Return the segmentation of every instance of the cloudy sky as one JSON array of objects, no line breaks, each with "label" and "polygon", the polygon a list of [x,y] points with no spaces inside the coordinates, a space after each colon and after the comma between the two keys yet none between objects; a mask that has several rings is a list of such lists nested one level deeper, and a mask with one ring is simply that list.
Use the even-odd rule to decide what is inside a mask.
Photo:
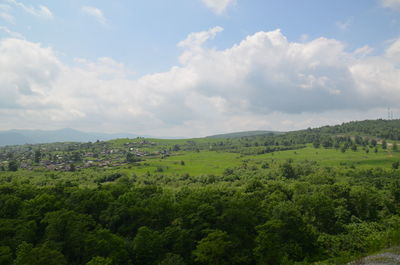
[{"label": "cloudy sky", "polygon": [[279,0],[149,0],[145,1],[119,0],[0,0],[0,130],[15,129],[47,129],[72,128],[86,131],[109,132],[127,132],[146,135],[194,137],[226,132],[263,129],[284,131],[364,119],[386,118],[389,106],[396,118],[400,118],[400,0]]}]

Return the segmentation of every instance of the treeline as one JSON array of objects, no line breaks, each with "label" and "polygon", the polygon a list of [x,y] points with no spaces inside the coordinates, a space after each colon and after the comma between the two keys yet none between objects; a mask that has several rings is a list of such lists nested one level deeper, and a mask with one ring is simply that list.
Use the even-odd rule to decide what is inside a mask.
[{"label": "treeline", "polygon": [[394,170],[350,170],[345,172],[327,168],[322,169],[312,164],[296,164],[288,160],[268,176],[245,165],[225,172],[224,176],[216,176],[197,186],[181,186],[177,188],[163,188],[157,185],[146,185],[136,182],[134,177],[114,175],[109,178],[116,181],[89,189],[68,183],[60,183],[52,187],[37,187],[22,183],[4,182],[0,187],[0,264],[26,265],[81,264],[93,265],[160,264],[188,265],[195,264],[305,264],[330,259],[323,264],[400,243],[400,173]]},{"label": "treeline", "polygon": [[[365,150],[367,146],[369,149],[376,148],[378,143],[386,150],[386,140],[400,140],[400,120],[367,120],[345,123],[334,126],[326,126],[318,128],[295,131],[282,134],[274,135],[268,134],[264,135],[252,136],[221,140],[211,145],[212,150],[221,151],[229,151],[244,154],[262,154],[276,151],[293,150],[301,148],[307,144],[311,144],[315,147],[333,148],[345,150],[362,146]],[[395,144],[395,151],[397,151],[397,144]]]},{"label": "treeline", "polygon": [[396,140],[400,140],[400,120],[387,120],[379,119],[377,120],[354,121],[352,122],[344,123],[340,125],[332,126],[326,126],[313,130],[318,132],[332,134],[343,134],[356,133],[364,135],[369,136],[385,139]]}]

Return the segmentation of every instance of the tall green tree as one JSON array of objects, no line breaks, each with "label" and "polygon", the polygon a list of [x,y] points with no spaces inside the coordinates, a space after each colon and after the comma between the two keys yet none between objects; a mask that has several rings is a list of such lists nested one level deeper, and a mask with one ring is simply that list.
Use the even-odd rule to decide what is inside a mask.
[{"label": "tall green tree", "polygon": [[387,144],[386,140],[382,140],[381,146],[382,144],[382,149],[386,150],[387,148]]},{"label": "tall green tree", "polygon": [[8,166],[8,170],[10,171],[14,171],[14,172],[18,170],[19,166],[18,162],[15,160],[13,160],[9,162]]},{"label": "tall green tree", "polygon": [[36,150],[34,154],[34,161],[35,163],[39,163],[41,159],[42,155],[41,151],[40,150]]},{"label": "tall green tree", "polygon": [[155,264],[158,259],[162,256],[162,245],[161,238],[159,233],[145,226],[140,227],[133,241],[133,248],[135,256],[135,259],[138,264]]},{"label": "tall green tree", "polygon": [[32,247],[34,245],[24,242],[19,245],[17,250],[16,257],[15,261],[14,261],[13,265],[45,265],[43,264],[50,265],[65,265],[67,264],[66,260],[63,255],[63,254],[56,250],[48,247],[45,243],[37,247]]},{"label": "tall green tree", "polygon": [[214,230],[209,233],[206,237],[200,240],[197,244],[196,248],[193,252],[196,261],[205,264],[216,264],[214,265],[229,264],[229,255],[228,257],[229,250],[231,243],[228,238],[228,234],[226,232],[219,230]]}]

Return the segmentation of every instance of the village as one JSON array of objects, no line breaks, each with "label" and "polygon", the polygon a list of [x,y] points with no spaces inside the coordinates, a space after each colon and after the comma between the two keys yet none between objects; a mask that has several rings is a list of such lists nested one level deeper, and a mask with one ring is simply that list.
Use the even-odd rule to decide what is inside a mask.
[{"label": "village", "polygon": [[[15,171],[19,169],[29,170],[44,169],[52,171],[73,171],[86,168],[94,167],[105,168],[116,167],[139,162],[151,157],[159,157],[163,158],[170,155],[170,150],[162,147],[158,147],[156,143],[143,139],[139,139],[132,140],[127,139],[127,141],[121,145],[117,145],[110,142],[97,141],[93,143],[59,143],[15,146],[0,147],[0,171],[8,170]],[[14,169],[9,165],[16,165]]]}]

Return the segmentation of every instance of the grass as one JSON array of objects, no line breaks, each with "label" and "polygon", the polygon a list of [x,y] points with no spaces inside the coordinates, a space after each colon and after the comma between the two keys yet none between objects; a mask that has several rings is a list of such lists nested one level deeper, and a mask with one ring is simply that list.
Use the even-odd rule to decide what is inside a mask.
[{"label": "grass", "polygon": [[[297,163],[301,163],[305,161],[316,161],[320,166],[339,167],[344,167],[371,168],[380,167],[388,169],[392,167],[392,163],[400,160],[400,152],[393,153],[380,149],[377,153],[371,152],[367,154],[364,150],[360,150],[356,151],[348,150],[344,153],[339,150],[322,148],[316,149],[310,146],[306,148],[294,151],[293,150],[271,153],[260,155],[245,156],[235,153],[209,151],[193,152],[180,152],[163,159],[157,158],[149,159],[132,168],[130,172],[138,174],[143,174],[147,172],[154,173],[161,173],[165,175],[171,175],[187,173],[191,175],[205,175],[210,174],[221,175],[226,168],[231,168],[239,166],[245,161],[250,165],[254,165],[258,166],[263,162],[267,162],[282,163],[287,160],[290,159]],[[185,165],[180,165],[182,160]]]},{"label": "grass", "polygon": [[[250,166],[258,168],[265,162],[269,163],[275,167],[289,159],[293,160],[294,163],[302,163],[306,161],[314,161],[320,166],[325,166],[343,168],[361,168],[365,169],[378,167],[388,169],[392,168],[392,163],[400,160],[400,152],[393,152],[381,149],[376,153],[372,152],[367,153],[360,149],[357,151],[347,150],[344,154],[339,150],[322,148],[316,149],[310,145],[305,148],[297,150],[281,151],[267,154],[246,156],[236,153],[209,151],[192,152],[186,151],[173,152],[171,156],[163,158],[158,157],[148,158],[146,160],[136,164],[110,168],[93,168],[83,169],[76,172],[61,172],[36,169],[32,171],[20,170],[17,172],[0,172],[0,180],[8,182],[13,181],[31,184],[41,186],[53,185],[61,180],[63,182],[68,181],[76,183],[80,186],[93,186],[99,178],[116,173],[121,173],[127,176],[144,176],[140,179],[145,179],[147,174],[173,177],[188,174],[191,176],[222,175],[226,168],[234,168],[240,166],[245,162]],[[184,140],[162,140],[167,146]],[[123,144],[125,140],[121,139],[117,144]]]},{"label": "grass", "polygon": [[258,156],[252,156],[251,159],[262,159],[278,161],[284,161],[292,158],[294,162],[311,161],[315,161],[322,166],[329,166],[333,167],[340,166],[354,166],[364,168],[380,167],[387,168],[391,168],[393,162],[400,160],[400,152],[393,153],[379,148],[378,154],[371,151],[367,154],[364,150],[356,150],[358,151],[347,150],[344,154],[340,150],[319,148],[318,149],[308,146],[306,148],[294,151],[293,150],[277,152]]},{"label": "grass", "polygon": [[[218,175],[222,174],[225,169],[229,167],[234,167],[240,164],[243,159],[239,154],[222,152],[204,151],[199,152],[181,152],[175,155],[162,159],[159,158],[149,159],[139,165],[141,166],[134,167],[132,171],[137,174],[142,174],[148,172],[157,172],[169,175],[172,174],[183,174],[187,173],[191,175],[203,175],[214,174]],[[180,162],[183,161],[183,166]]]}]

